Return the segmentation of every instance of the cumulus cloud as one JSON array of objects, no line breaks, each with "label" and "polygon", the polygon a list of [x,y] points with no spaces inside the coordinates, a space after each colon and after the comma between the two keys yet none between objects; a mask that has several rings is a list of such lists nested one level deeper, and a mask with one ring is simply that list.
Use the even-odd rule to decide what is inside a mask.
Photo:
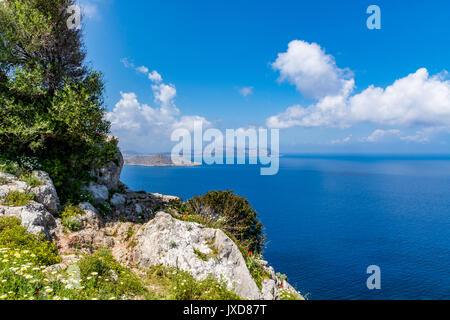
[{"label": "cumulus cloud", "polygon": [[325,126],[330,127],[348,127],[358,123],[366,122],[390,126],[412,126],[417,125],[433,127],[438,126],[450,126],[450,81],[446,79],[448,75],[445,71],[438,75],[430,76],[428,70],[423,68],[398,80],[385,88],[371,86],[358,94],[354,94],[354,80],[343,78],[341,69],[337,68],[333,58],[325,54],[323,50],[316,44],[311,44],[301,41],[294,41],[289,44],[288,52],[279,54],[277,61],[273,64],[280,73],[280,79],[288,81],[296,85],[297,89],[304,95],[317,98],[317,102],[308,106],[296,105],[289,107],[283,112],[267,119],[267,126],[272,128],[309,127]]},{"label": "cumulus cloud", "polygon": [[376,123],[392,125],[412,125],[416,124],[427,125],[450,125],[450,81],[446,80],[442,74],[435,76],[430,76],[426,68],[422,68],[413,73],[396,81],[385,89],[377,87],[371,86],[363,92],[352,97],[349,101],[351,120],[359,122],[364,121],[368,121]]},{"label": "cumulus cloud", "polygon": [[[162,77],[158,72],[154,70],[153,72],[152,70],[152,72],[148,74],[149,79],[152,81],[157,83],[162,82]],[[148,73],[148,68],[147,71]]]},{"label": "cumulus cloud", "polygon": [[[106,114],[106,118],[111,122],[111,129],[113,134],[119,137],[122,144],[132,148],[137,148],[141,149],[152,144],[164,142],[168,143],[172,132],[176,129],[183,128],[193,131],[194,126],[194,122],[202,122],[204,127],[208,127],[212,124],[203,117],[195,115],[182,115],[175,103],[176,92],[176,87],[172,84],[167,84],[162,81],[162,76],[152,79],[151,87],[156,105],[156,107],[152,107],[139,101],[137,95],[132,92],[121,92],[121,98],[114,107],[113,111]],[[126,67],[134,67],[126,59],[122,61]],[[160,75],[156,71],[152,73]]]},{"label": "cumulus cloud", "polygon": [[286,81],[297,86],[298,91],[308,98],[321,98],[330,95],[336,95],[347,88],[353,85],[353,79],[348,79],[351,75],[349,71],[338,68],[333,57],[326,54],[324,50],[316,43],[308,43],[304,41],[296,40],[289,43],[287,52],[281,53],[271,67],[280,72],[280,76],[279,81]]}]

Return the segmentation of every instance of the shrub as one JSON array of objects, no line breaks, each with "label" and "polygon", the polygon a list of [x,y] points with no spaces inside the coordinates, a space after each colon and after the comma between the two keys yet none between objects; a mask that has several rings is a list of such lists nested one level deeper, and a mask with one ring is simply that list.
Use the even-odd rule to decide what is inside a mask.
[{"label": "shrub", "polygon": [[5,197],[2,202],[4,206],[18,207],[25,206],[35,199],[35,195],[33,193],[29,192],[22,192],[14,190],[13,191],[9,191],[7,195]]},{"label": "shrub", "polygon": [[261,258],[263,257],[259,254],[250,254],[245,258],[247,267],[255,282],[259,288],[260,290],[262,287],[262,283],[265,279],[270,278],[270,275],[264,268],[260,263]]},{"label": "shrub", "polygon": [[192,277],[192,275],[185,271],[174,268],[170,268],[162,266],[156,266],[150,268],[147,273],[149,280],[153,282],[153,285],[160,285],[166,294],[162,296],[163,299],[182,300],[242,300],[239,296],[233,292],[227,289],[227,283],[223,280],[219,280],[209,277],[207,279],[199,281]]},{"label": "shrub", "polygon": [[[115,262],[107,251],[90,256],[79,262],[81,267],[75,264],[70,266],[65,270],[60,269],[52,271],[34,262],[30,262],[33,255],[32,251],[0,247],[0,254],[3,258],[0,262],[0,300],[22,300],[26,299],[35,300],[60,300],[64,299],[75,300],[86,300],[99,299],[104,300],[138,298],[148,295],[144,285],[130,270],[123,268]],[[106,266],[102,274],[94,270],[99,270],[96,262],[100,259]]]},{"label": "shrub", "polygon": [[66,227],[73,232],[81,230],[81,229],[83,225],[81,220],[76,217],[78,217],[84,214],[83,210],[77,206],[71,205],[67,205],[62,212],[61,215],[62,220],[61,221],[62,225]]},{"label": "shrub", "polygon": [[41,165],[38,158],[23,155],[19,155],[15,154],[8,157],[5,156],[5,154],[0,154],[0,172],[12,174],[17,176],[26,175],[30,174],[33,170],[37,170],[41,169]]},{"label": "shrub", "polygon": [[11,160],[7,159],[3,158],[5,157],[0,156],[0,172],[11,174],[17,174],[19,167],[17,163]]},{"label": "shrub", "polygon": [[94,203],[94,198],[92,192],[87,190],[81,190],[78,196],[79,200],[79,202],[85,202]]},{"label": "shrub", "polygon": [[5,185],[9,183],[9,181],[6,177],[0,176],[0,186],[3,185]]},{"label": "shrub", "polygon": [[19,176],[20,179],[25,182],[32,188],[34,188],[43,185],[43,181],[38,178],[31,172],[28,173],[24,174],[23,174]]},{"label": "shrub", "polygon": [[0,218],[0,232],[2,232],[7,229],[10,229],[14,227],[22,225],[21,224],[21,220],[15,217],[3,217],[5,218]]},{"label": "shrub", "polygon": [[69,204],[68,206],[67,204],[61,214],[62,219],[63,218],[68,217],[76,217],[80,216],[84,214],[84,211],[78,206],[71,205]]},{"label": "shrub", "polygon": [[146,290],[142,281],[133,273],[116,262],[112,256],[110,251],[106,249],[100,249],[94,254],[85,258],[78,262],[81,278],[86,284],[89,287],[87,291],[95,291],[99,299],[114,296],[120,299],[124,295],[129,297],[133,295],[135,296],[145,294]]},{"label": "shrub", "polygon": [[81,230],[83,225],[82,221],[78,219],[75,217],[63,217],[61,221],[62,225],[66,227],[70,230],[74,232]]},{"label": "shrub", "polygon": [[280,280],[284,281],[288,281],[288,279],[287,275],[279,273],[278,271],[276,274],[276,275]]},{"label": "shrub", "polygon": [[109,203],[105,202],[99,203],[96,207],[101,215],[105,217],[109,215],[112,211],[112,209]]},{"label": "shrub", "polygon": [[292,292],[291,291],[282,289],[281,291],[280,289],[280,300],[301,300],[300,296],[299,295]]},{"label": "shrub", "polygon": [[235,194],[231,191],[211,191],[202,196],[196,196],[185,203],[181,208],[182,213],[192,214],[201,217],[202,220],[211,225],[215,224],[228,233],[232,235],[240,242],[244,242],[248,248],[254,252],[261,252],[264,244],[263,227],[257,216],[256,211],[249,205],[248,200]]},{"label": "shrub", "polygon": [[8,218],[6,219],[0,219],[0,247],[7,247],[16,250],[24,250],[31,253],[30,260],[39,265],[50,265],[61,262],[55,245],[45,239],[43,235],[35,235],[28,233],[26,229],[20,225],[20,220],[12,218]]}]

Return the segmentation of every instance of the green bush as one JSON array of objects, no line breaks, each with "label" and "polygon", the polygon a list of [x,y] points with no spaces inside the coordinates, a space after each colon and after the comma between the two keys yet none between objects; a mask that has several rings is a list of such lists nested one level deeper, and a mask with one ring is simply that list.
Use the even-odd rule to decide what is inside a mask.
[{"label": "green bush", "polygon": [[79,198],[79,202],[85,202],[94,203],[94,198],[92,192],[87,190],[81,190],[78,197]]},{"label": "green bush", "polygon": [[75,217],[63,217],[61,221],[62,225],[66,227],[70,230],[74,232],[78,231],[82,229],[83,225],[82,221],[81,221]]},{"label": "green bush", "polygon": [[5,218],[0,218],[0,232],[2,232],[7,229],[12,229],[13,227],[20,226],[21,224],[21,220],[15,217],[3,217]]},{"label": "green bush", "polygon": [[1,176],[0,179],[0,186],[8,184],[9,180],[5,177]]},{"label": "green bush", "polygon": [[231,191],[212,191],[200,196],[196,196],[186,202],[181,208],[182,214],[191,214],[198,217],[203,221],[210,225],[215,225],[234,237],[238,241],[245,244],[250,250],[256,253],[262,252],[264,241],[263,227],[257,216],[257,212],[250,206],[248,200],[235,194]]},{"label": "green bush", "polygon": [[112,211],[112,209],[109,203],[107,202],[103,202],[97,205],[96,206],[96,207],[101,215],[105,217],[109,215]]},{"label": "green bush", "polygon": [[0,157],[0,172],[11,174],[17,174],[18,170],[19,172],[19,167],[17,163],[11,160],[4,158],[1,154]]},{"label": "green bush", "polygon": [[85,258],[78,263],[80,270],[81,279],[96,292],[99,299],[114,296],[120,299],[123,296],[133,296],[144,295],[147,291],[142,281],[133,273],[116,262],[112,256],[110,251],[106,249],[99,249],[96,253]]},{"label": "green bush", "polygon": [[170,300],[242,300],[239,296],[233,292],[227,289],[227,284],[225,280],[220,281],[211,277],[200,281],[193,278],[191,274],[185,271],[161,266],[150,267],[147,273],[149,280],[153,286],[161,286],[163,292],[159,298]]},{"label": "green bush", "polygon": [[62,210],[61,216],[62,218],[69,217],[76,217],[84,215],[84,211],[78,206],[70,205],[70,204],[65,206],[63,212]]},{"label": "green bush", "polygon": [[283,289],[281,290],[280,291],[280,300],[284,301],[287,300],[302,300],[300,296],[299,295],[288,290]]},{"label": "green bush", "polygon": [[16,250],[24,250],[30,252],[30,260],[39,265],[51,265],[61,262],[55,245],[45,239],[43,235],[35,235],[28,233],[26,229],[20,225],[20,220],[15,218],[6,218],[0,219],[0,247],[7,247]]},{"label": "green bush", "polygon": [[255,254],[251,253],[251,254],[246,255],[245,259],[247,267],[251,275],[259,289],[262,289],[262,284],[265,278],[266,279],[270,279],[270,275],[264,268],[260,263],[260,260],[262,260],[262,256],[259,254]]},{"label": "green bush", "polygon": [[19,176],[20,179],[25,182],[32,188],[34,188],[43,185],[43,181],[38,178],[31,172],[28,173],[24,174],[23,174]]},{"label": "green bush", "polygon": [[35,199],[35,195],[33,193],[29,192],[22,192],[14,190],[13,191],[9,191],[3,200],[2,199],[2,204],[6,206],[17,207],[25,206]]},{"label": "green bush", "polygon": [[81,230],[83,225],[82,221],[76,217],[82,216],[85,213],[82,209],[77,206],[71,205],[66,205],[64,209],[60,214],[62,219],[61,221],[62,225],[66,227],[70,230],[75,232]]},{"label": "green bush", "polygon": [[[148,295],[143,282],[128,269],[123,268],[114,261],[108,252],[95,254],[80,261],[79,265],[73,264],[66,269],[59,269],[53,270],[32,261],[33,253],[27,250],[0,248],[0,254],[2,258],[0,262],[0,300],[100,300],[139,299]],[[98,260],[105,266],[99,268]]]}]

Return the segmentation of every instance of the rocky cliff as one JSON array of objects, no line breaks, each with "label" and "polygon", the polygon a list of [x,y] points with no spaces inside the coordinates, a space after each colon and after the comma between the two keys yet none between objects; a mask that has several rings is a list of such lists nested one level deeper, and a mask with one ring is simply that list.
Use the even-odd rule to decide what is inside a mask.
[{"label": "rocky cliff", "polygon": [[[244,299],[280,299],[283,290],[303,300],[301,295],[285,280],[278,276],[266,261],[259,261],[266,275],[259,287],[251,274],[241,252],[236,244],[221,230],[208,228],[200,224],[180,220],[175,209],[182,200],[176,197],[133,191],[119,181],[123,163],[122,155],[118,152],[116,161],[109,163],[106,167],[92,171],[97,179],[84,188],[92,194],[91,202],[80,203],[81,214],[73,217],[81,227],[74,231],[68,231],[57,214],[61,208],[57,193],[51,179],[45,172],[37,171],[32,174],[41,182],[34,187],[12,175],[0,173],[0,179],[4,182],[0,186],[0,200],[14,192],[34,195],[33,199],[24,204],[8,205],[0,201],[0,216],[11,216],[19,218],[30,233],[41,233],[55,242],[64,261],[59,267],[66,268],[83,254],[91,254],[100,248],[110,248],[115,259],[123,265],[141,273],[151,266],[161,266],[172,267],[189,272],[194,278],[200,280],[210,277],[226,282],[228,288]],[[102,214],[96,207],[107,208],[108,212]]]}]

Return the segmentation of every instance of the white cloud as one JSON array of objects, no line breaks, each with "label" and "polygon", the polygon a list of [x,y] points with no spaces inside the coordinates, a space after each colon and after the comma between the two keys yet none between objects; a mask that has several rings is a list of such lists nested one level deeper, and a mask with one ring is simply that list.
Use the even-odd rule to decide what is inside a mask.
[{"label": "white cloud", "polygon": [[243,87],[239,89],[239,93],[243,96],[246,97],[253,94],[253,91],[254,87]]},{"label": "white cloud", "polygon": [[139,67],[136,67],[134,63],[129,61],[128,58],[123,58],[119,61],[127,68],[135,69],[134,70],[147,76],[149,80],[156,84],[160,84],[163,80],[162,76],[155,70],[154,69],[151,73],[149,68],[143,65]]},{"label": "white cloud", "polygon": [[413,135],[401,137],[401,140],[411,142],[423,143],[427,143],[430,142],[431,138],[440,133],[446,133],[450,132],[450,128],[448,127],[429,127],[418,131]]},{"label": "white cloud", "polygon": [[347,79],[349,75],[348,71],[337,68],[334,58],[330,55],[325,54],[324,50],[316,43],[309,43],[299,40],[294,40],[289,43],[287,52],[280,53],[277,59],[272,65],[274,69],[280,71],[280,76],[279,81],[287,81],[296,86],[298,91],[308,98],[321,98],[330,95],[336,95],[353,83],[353,79]]},{"label": "white cloud", "polygon": [[390,136],[394,136],[399,137],[401,133],[401,131],[397,129],[392,129],[388,130],[376,129],[371,135],[366,138],[362,138],[361,141],[366,142],[378,142]]},{"label": "white cloud", "polygon": [[[153,144],[169,143],[171,134],[174,129],[185,128],[192,131],[193,127],[195,121],[202,121],[204,127],[208,127],[212,124],[203,117],[195,115],[182,115],[175,103],[176,89],[173,84],[158,83],[151,86],[157,107],[152,107],[139,101],[136,94],[132,92],[125,93],[121,91],[121,98],[112,111],[106,114],[106,118],[111,122],[112,133],[120,138],[121,144],[131,148],[135,148],[141,150]],[[124,66],[136,68],[125,59],[123,60]]]},{"label": "white cloud", "polygon": [[144,66],[139,66],[141,67],[136,68],[136,72],[137,71],[141,73],[147,74],[149,71],[149,69],[148,68]]},{"label": "white cloud", "polygon": [[171,84],[167,85],[167,84],[162,83],[158,85],[152,85],[152,88],[155,99],[156,102],[161,105],[162,109],[166,112],[172,112],[175,114],[179,114],[179,110],[176,107],[174,101],[176,94],[176,87]]},{"label": "white cloud", "polygon": [[205,117],[197,116],[183,116],[177,121],[172,125],[172,129],[178,129],[183,128],[188,130],[191,132],[195,131],[194,130],[194,123],[202,122],[203,129],[211,126],[211,123],[204,118]]},{"label": "white cloud", "polygon": [[[449,75],[445,72],[431,77],[426,69],[422,68],[411,74],[396,81],[391,85],[385,88],[371,86],[358,94],[353,94],[354,86],[354,79],[344,80],[339,76],[340,72],[334,63],[334,58],[325,55],[317,44],[308,44],[302,41],[294,41],[290,43],[288,52],[280,54],[275,64],[280,71],[281,79],[286,79],[295,84],[300,92],[308,92],[311,96],[320,97],[317,102],[306,107],[299,105],[295,105],[288,108],[283,112],[267,119],[267,126],[272,128],[309,127],[325,126],[330,127],[346,127],[365,122],[389,126],[413,126],[417,125],[431,127],[450,126],[450,81],[445,79]],[[308,84],[314,85],[311,89]]]},{"label": "white cloud", "polygon": [[427,125],[450,125],[450,81],[444,80],[443,74],[430,77],[427,69],[421,68],[414,73],[396,81],[385,89],[377,87],[371,86],[363,92],[352,97],[349,102],[350,112],[350,117],[353,122],[358,122],[367,121],[375,123],[391,125],[412,125],[416,124]]},{"label": "white cloud", "polygon": [[156,71],[152,71],[152,72],[148,74],[149,79],[152,81],[157,83],[162,82],[162,78],[160,74]]},{"label": "white cloud", "polygon": [[342,139],[333,140],[332,139],[331,144],[345,144],[350,142],[352,138],[352,135],[351,135],[347,137]]}]

